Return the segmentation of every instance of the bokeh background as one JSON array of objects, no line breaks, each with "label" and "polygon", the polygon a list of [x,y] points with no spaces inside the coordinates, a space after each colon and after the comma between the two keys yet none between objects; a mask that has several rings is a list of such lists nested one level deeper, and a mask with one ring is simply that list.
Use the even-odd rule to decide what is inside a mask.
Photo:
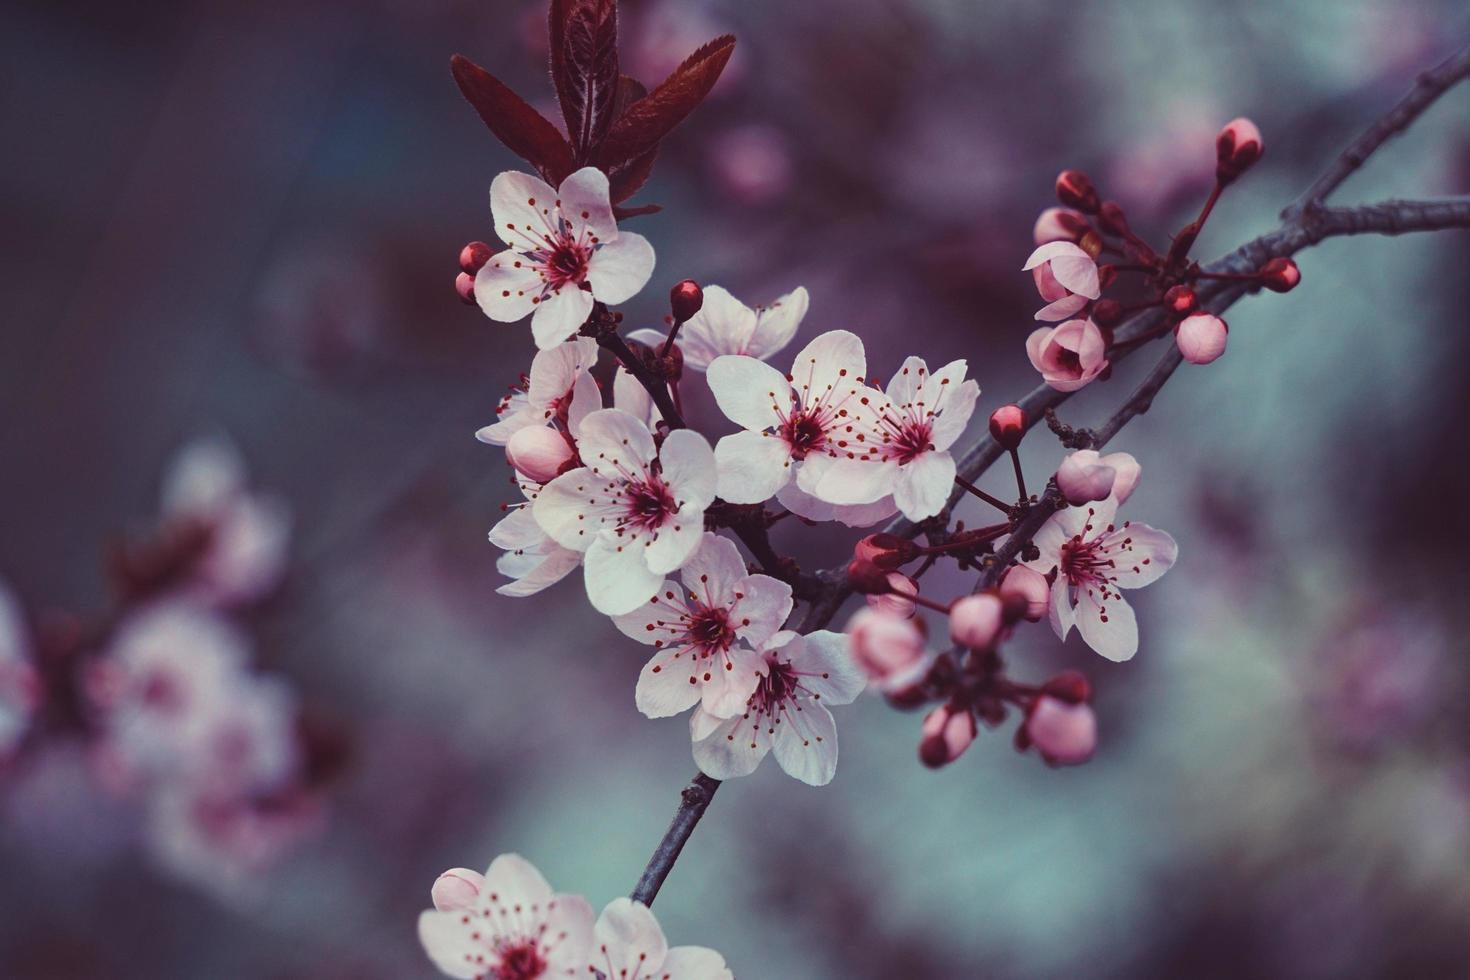
[{"label": "bokeh background", "polygon": [[[454,91],[446,59],[462,51],[546,104],[541,4],[507,0],[71,3],[8,1],[0,34],[0,257],[0,575],[33,611],[103,606],[102,543],[153,518],[165,462],[185,439],[224,432],[242,449],[256,484],[290,503],[295,528],[286,587],[249,619],[259,659],[348,738],[350,761],[328,792],[325,826],[247,894],[220,894],[170,877],[138,844],[138,814],[89,780],[84,751],[62,741],[0,780],[0,975],[13,978],[404,978],[433,976],[413,933],[436,873],[514,849],[597,906],[632,887],[692,770],[685,723],[641,718],[631,692],[645,653],[588,608],[576,578],[532,600],[501,599],[486,531],[515,494],[499,452],[471,438],[531,357],[530,332],[459,305],[451,287],[461,243],[490,236],[487,189],[494,173],[517,166]],[[722,790],[655,906],[672,941],[718,947],[741,978],[1470,976],[1470,729],[1467,712],[1463,431],[1470,235],[1331,241],[1300,256],[1302,287],[1235,307],[1229,355],[1210,368],[1187,368],[1115,445],[1140,457],[1146,477],[1128,510],[1180,540],[1181,564],[1138,599],[1144,646],[1134,662],[1114,666],[1038,626],[1012,644],[1016,674],[1031,680],[1074,665],[1094,678],[1104,742],[1091,765],[1058,772],[1012,750],[1008,725],[940,773],[916,764],[917,720],[868,697],[838,714],[843,758],[831,787],[802,787],[771,764]],[[653,325],[667,285],[691,275],[756,303],[805,284],[813,300],[800,340],[839,326],[859,331],[879,372],[908,352],[969,359],[986,412],[1037,382],[1021,348],[1037,301],[1021,264],[1059,168],[1084,167],[1154,240],[1189,217],[1209,179],[1215,128],[1248,113],[1266,133],[1267,157],[1219,207],[1197,250],[1211,257],[1264,230],[1337,148],[1404,91],[1416,72],[1470,39],[1470,13],[1457,1],[1249,2],[627,1],[623,64],[651,84],[701,41],[732,29],[741,47],[717,93],[668,143],[641,201],[667,208],[638,222],[661,263],[629,318]],[[1470,88],[1452,94],[1345,188],[1343,201],[1470,191]],[[778,545],[814,565],[840,560],[855,535],[781,524]],[[1068,404],[1062,416],[1086,425],[1124,395],[1141,362]],[[1030,479],[1042,483],[1061,453],[1043,431],[1024,447]],[[710,398],[692,394],[692,414],[720,431]]]}]

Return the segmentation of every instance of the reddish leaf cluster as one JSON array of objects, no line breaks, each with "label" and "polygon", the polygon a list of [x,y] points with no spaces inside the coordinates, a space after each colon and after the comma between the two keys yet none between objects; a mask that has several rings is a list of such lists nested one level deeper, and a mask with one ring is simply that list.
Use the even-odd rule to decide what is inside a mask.
[{"label": "reddish leaf cluster", "polygon": [[[699,48],[651,93],[634,78],[620,73],[617,49],[617,0],[551,0],[549,19],[550,71],[569,137],[499,79],[461,55],[452,56],[450,67],[461,92],[500,141],[532,165],[547,182],[556,185],[575,169],[595,165],[610,177],[612,203],[619,204],[634,195],[650,177],[660,142],[708,96],[732,54],[736,40],[727,34]],[[619,214],[640,213],[648,209],[637,209]]]}]

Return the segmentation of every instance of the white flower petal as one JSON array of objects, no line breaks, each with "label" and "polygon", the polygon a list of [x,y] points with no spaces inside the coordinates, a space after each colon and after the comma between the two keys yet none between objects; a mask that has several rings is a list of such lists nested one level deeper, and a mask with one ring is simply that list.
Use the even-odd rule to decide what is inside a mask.
[{"label": "white flower petal", "polygon": [[891,495],[869,504],[853,505],[836,505],[822,501],[801,489],[796,482],[790,482],[779,491],[776,499],[780,504],[799,516],[818,522],[837,521],[849,527],[858,528],[868,527],[892,516],[898,512]]},{"label": "white flower petal", "polygon": [[1051,587],[1049,609],[1049,621],[1058,637],[1065,641],[1076,621],[1076,615],[1071,598],[1071,588],[1065,576],[1059,575]]},{"label": "white flower petal", "polygon": [[535,522],[547,536],[561,546],[583,553],[589,548],[600,525],[599,519],[609,512],[610,507],[595,505],[591,499],[595,494],[600,497],[606,494],[606,482],[597,478],[585,467],[579,467],[559,476],[543,487],[530,509]]},{"label": "white flower petal", "polygon": [[607,616],[617,616],[632,612],[645,602],[661,584],[664,576],[649,569],[644,557],[644,544],[621,538],[609,532],[602,532],[596,536],[584,559],[584,580],[590,602],[597,611]]},{"label": "white flower petal", "polygon": [[702,689],[699,680],[701,666],[687,647],[670,647],[658,651],[645,665],[640,673],[635,692],[635,702],[639,711],[649,718],[671,717],[689,709],[701,701]]},{"label": "white flower petal", "polygon": [[655,265],[654,250],[646,238],[636,233],[621,232],[615,240],[602,245],[592,255],[588,263],[587,280],[592,288],[592,295],[604,303],[615,304],[626,302],[639,292],[649,280]]},{"label": "white flower petal", "polygon": [[670,949],[662,964],[659,980],[733,980],[733,975],[720,954],[711,949],[695,946],[681,946]]},{"label": "white flower petal", "polygon": [[501,322],[516,322],[530,314],[536,307],[535,299],[541,292],[540,277],[530,263],[517,253],[502,251],[494,256],[476,273],[474,287],[475,299],[486,316]]},{"label": "white flower petal", "polygon": [[515,577],[515,581],[499,586],[495,592],[508,597],[525,597],[536,594],[561,581],[581,564],[582,556],[579,552],[559,546],[553,546],[532,567]]},{"label": "white flower petal", "polygon": [[749,343],[757,328],[758,320],[756,312],[734,297],[725,289],[717,285],[710,285],[703,288],[703,303],[700,311],[681,328],[678,342],[683,351],[685,366],[704,371],[716,357],[732,354],[747,354]]},{"label": "white flower petal", "polygon": [[1103,600],[1091,590],[1081,589],[1075,609],[1077,626],[1083,638],[1095,651],[1111,661],[1120,662],[1131,659],[1138,650],[1138,632],[1135,614],[1127,602],[1120,597]]},{"label": "white flower petal", "polygon": [[939,513],[955,486],[956,464],[948,452],[929,451],[921,454],[910,462],[900,467],[893,491],[895,503],[909,520],[919,521]]},{"label": "white flower petal", "polygon": [[495,230],[504,242],[514,249],[525,251],[540,248],[545,242],[545,237],[555,229],[550,216],[550,209],[554,208],[557,196],[556,191],[538,177],[518,172],[502,172],[494,178],[490,191],[490,201]]},{"label": "white flower petal", "polygon": [[666,939],[654,915],[644,904],[622,897],[610,901],[598,918],[594,931],[596,953],[591,962],[611,979],[653,977],[659,974],[668,950]]},{"label": "white flower petal", "polygon": [[795,358],[791,372],[791,384],[806,405],[824,393],[861,385],[866,374],[866,361],[862,340],[848,330],[834,330],[820,335],[812,340]]},{"label": "white flower petal", "polygon": [[704,532],[703,506],[689,505],[667,520],[649,544],[630,544],[629,549],[642,549],[643,560],[651,571],[661,577],[681,568],[698,548]]},{"label": "white flower petal", "polygon": [[693,744],[693,756],[698,768],[710,777],[723,780],[744,776],[753,772],[771,749],[770,733],[757,722],[755,716],[735,716],[721,725],[706,737]]},{"label": "white flower petal", "polygon": [[803,700],[784,713],[773,737],[773,749],[776,760],[785,772],[808,785],[820,786],[828,784],[835,774],[838,754],[837,735],[834,720],[826,708],[815,701]]},{"label": "white flower petal", "polygon": [[798,473],[798,483],[803,490],[828,503],[849,505],[872,503],[895,492],[900,470],[898,463],[894,461],[873,462],[853,459],[841,459],[814,456],[807,459]]},{"label": "white flower petal", "polygon": [[582,242],[584,233],[600,242],[607,243],[619,238],[619,232],[610,201],[609,180],[603,172],[594,167],[585,167],[564,178],[558,190],[561,217],[567,222],[570,238]]},{"label": "white flower petal", "polygon": [[739,597],[731,607],[731,617],[737,636],[756,647],[765,643],[783,626],[793,607],[793,592],[790,584],[762,574],[753,574],[741,578],[732,588],[732,592]]},{"label": "white flower petal", "polygon": [[562,343],[575,335],[592,311],[594,300],[592,294],[572,284],[566,284],[557,290],[547,294],[536,307],[531,326],[534,340],[540,349],[545,350]]},{"label": "white flower petal", "polygon": [[730,503],[745,504],[761,503],[771,498],[792,479],[793,468],[789,447],[782,439],[770,433],[746,430],[722,438],[715,448],[718,494]]},{"label": "white flower petal", "polygon": [[727,651],[724,658],[716,657],[700,662],[698,677],[702,695],[701,705],[704,711],[716,717],[727,718],[742,714],[757,686],[765,664],[764,659],[755,651],[736,646]]},{"label": "white flower petal", "polygon": [[722,412],[730,419],[748,430],[761,431],[779,424],[779,411],[789,408],[791,385],[776,369],[754,358],[742,355],[728,355],[714,359],[707,368],[707,382]]},{"label": "white flower petal", "polygon": [[594,932],[594,911],[583,896],[560,893],[554,896],[547,913],[540,945],[546,960],[549,975],[583,976],[591,955]]},{"label": "white flower petal", "polygon": [[702,512],[715,498],[717,477],[714,453],[705,438],[692,430],[680,429],[672,432],[666,437],[659,452],[663,478],[681,509],[690,508]]},{"label": "white flower petal", "polygon": [[[1086,297],[1079,294],[1070,294],[1048,304],[1034,314],[1034,320],[1045,322],[1055,322],[1068,319],[1082,310],[1089,301]],[[1072,390],[1060,388],[1057,390]],[[1044,327],[1043,332],[1048,332]]]},{"label": "white flower petal", "polygon": [[418,936],[426,954],[440,971],[451,977],[468,980],[481,975],[482,968],[475,959],[486,950],[474,937],[472,928],[463,924],[463,913],[426,910],[420,914],[418,922]]},{"label": "white flower petal", "polygon": [[937,450],[948,450],[964,432],[973,414],[980,390],[978,383],[973,380],[961,381],[957,379],[942,389],[939,402],[940,410],[933,421],[931,431],[931,443]]},{"label": "white flower petal", "polygon": [[1155,581],[1171,568],[1177,559],[1178,551],[1177,543],[1169,534],[1145,524],[1130,522],[1111,536],[1114,541],[1131,541],[1127,551],[1114,546],[1109,552],[1117,563],[1113,571],[1115,585],[1121,588],[1141,588]]},{"label": "white flower petal", "polygon": [[646,601],[629,613],[613,617],[614,624],[618,630],[628,637],[646,645],[652,645],[667,642],[672,628],[678,627],[681,614],[685,612],[687,607],[682,597],[683,591],[679,584],[672,580],[665,580],[657,591]]},{"label": "white flower petal", "polygon": [[603,409],[586,415],[582,422],[579,438],[579,452],[584,462],[601,476],[615,479],[619,473],[640,475],[646,473],[657,452],[652,436],[647,426],[639,418],[618,409]]},{"label": "white flower petal", "polygon": [[613,385],[613,406],[640,419],[651,431],[662,417],[646,388],[623,367],[619,366],[616,370]]},{"label": "white flower petal", "polygon": [[746,564],[734,542],[718,534],[704,532],[698,548],[682,568],[681,577],[686,589],[709,607],[728,607],[733,604],[738,584],[747,577]]},{"label": "white flower petal", "polygon": [[867,688],[867,677],[856,664],[850,652],[850,640],[846,634],[827,630],[819,630],[788,642],[780,655],[782,660],[789,660],[799,675],[803,689],[826,704],[841,705],[851,703]]},{"label": "white flower petal", "polygon": [[769,304],[757,310],[757,323],[746,349],[746,353],[764,360],[783,349],[795,335],[808,310],[809,298],[806,288],[799,287]]},{"label": "white flower petal", "polygon": [[518,854],[508,853],[496,857],[486,873],[482,894],[487,897],[496,896],[500,904],[513,906],[518,903],[526,906],[537,905],[544,907],[552,897],[552,889],[537,868]]}]

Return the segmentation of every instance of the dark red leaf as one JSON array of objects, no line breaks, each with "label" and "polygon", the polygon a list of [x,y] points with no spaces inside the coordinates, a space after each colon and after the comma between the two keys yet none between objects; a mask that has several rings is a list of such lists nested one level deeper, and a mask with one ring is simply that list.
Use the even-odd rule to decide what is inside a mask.
[{"label": "dark red leaf", "polygon": [[603,169],[610,171],[649,152],[706,97],[718,79],[734,50],[735,39],[728,34],[703,46],[692,55],[649,95],[634,103],[614,124],[599,149],[596,160]]},{"label": "dark red leaf", "polygon": [[550,71],[554,87],[562,109],[564,120],[572,117],[568,108],[569,88],[570,83],[566,73],[565,54],[565,27],[578,0],[551,0],[548,19],[548,47],[550,58]]},{"label": "dark red leaf", "polygon": [[617,9],[615,0],[578,0],[564,24],[560,77],[566,80],[558,89],[577,164],[585,163],[612,125],[615,99],[619,85],[617,43]]},{"label": "dark red leaf", "polygon": [[644,85],[629,75],[620,75],[613,108],[613,116],[614,120],[622,116],[630,106],[647,95],[647,90]]},{"label": "dark red leaf", "polygon": [[619,204],[631,197],[645,184],[651,174],[659,149],[656,147],[647,153],[623,166],[616,168],[610,176],[610,196],[612,204]]},{"label": "dark red leaf", "polygon": [[631,208],[613,207],[614,217],[620,222],[628,218],[657,213],[662,210],[662,206],[654,204],[650,204]]},{"label": "dark red leaf", "polygon": [[549,183],[557,184],[572,171],[572,149],[556,127],[503,83],[482,68],[460,55],[454,55],[451,60],[452,73],[462,93],[495,135],[513,152],[530,162]]}]

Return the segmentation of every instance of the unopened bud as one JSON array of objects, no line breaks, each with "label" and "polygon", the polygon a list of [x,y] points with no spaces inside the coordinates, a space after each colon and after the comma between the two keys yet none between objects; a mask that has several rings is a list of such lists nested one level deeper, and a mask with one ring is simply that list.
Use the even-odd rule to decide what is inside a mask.
[{"label": "unopened bud", "polygon": [[692,318],[701,310],[703,302],[703,294],[701,286],[693,280],[687,279],[676,284],[670,291],[671,310],[675,323],[682,323]]},{"label": "unopened bud", "polygon": [[1008,602],[1014,599],[1026,603],[1021,616],[1031,622],[1038,622],[1047,616],[1050,593],[1050,586],[1045,576],[1029,567],[1022,565],[1015,565],[1008,570],[999,585],[1000,596]]},{"label": "unopened bud", "polygon": [[872,562],[885,570],[893,570],[911,561],[918,556],[918,546],[908,539],[885,532],[866,536],[858,541],[854,548],[854,558]]},{"label": "unopened bud", "polygon": [[1118,472],[1105,462],[1095,450],[1078,450],[1068,455],[1063,461],[1055,475],[1057,486],[1069,504],[1076,506],[1106,499],[1112,492]]},{"label": "unopened bud", "polygon": [[1300,270],[1295,262],[1288,258],[1278,257],[1270,260],[1262,266],[1258,273],[1263,285],[1267,288],[1280,293],[1288,292],[1296,286],[1301,280]]},{"label": "unopened bud", "polygon": [[1116,237],[1126,237],[1131,230],[1122,207],[1117,202],[1109,201],[1103,203],[1100,207],[1098,215],[1100,225],[1105,232]]},{"label": "unopened bud", "polygon": [[1098,194],[1087,175],[1078,170],[1065,170],[1058,175],[1056,182],[1056,193],[1062,204],[1088,214],[1094,214],[1099,210],[1100,202]]},{"label": "unopened bud", "polygon": [[1095,261],[1102,253],[1104,243],[1100,235],[1096,231],[1088,230],[1081,238],[1078,243],[1079,247],[1090,257]]},{"label": "unopened bud", "polygon": [[456,292],[461,302],[470,306],[478,306],[474,291],[475,281],[473,274],[462,272],[456,276],[455,283]]},{"label": "unopened bud", "polygon": [[1077,211],[1059,207],[1053,207],[1044,210],[1038,218],[1033,228],[1033,238],[1037,246],[1056,241],[1078,242],[1091,226],[1084,215]]},{"label": "unopened bud", "polygon": [[996,409],[991,415],[989,421],[989,433],[1007,451],[1017,449],[1026,432],[1027,420],[1026,412],[1015,404],[1007,404]]},{"label": "unopened bud", "polygon": [[914,617],[918,607],[911,597],[918,595],[919,589],[917,581],[901,572],[889,571],[887,577],[890,590],[886,595],[868,595],[864,597],[871,608],[902,618]]},{"label": "unopened bud", "polygon": [[1264,147],[1260,131],[1254,123],[1242,116],[1224,125],[1217,138],[1217,181],[1222,184],[1235,180],[1259,160],[1263,153]]},{"label": "unopened bud", "polygon": [[1067,670],[1056,675],[1045,682],[1042,687],[1043,693],[1071,704],[1089,703],[1092,695],[1090,680],[1083,674],[1074,670]]},{"label": "unopened bud", "polygon": [[887,571],[881,568],[875,563],[866,559],[856,558],[847,565],[847,577],[849,585],[858,593],[866,595],[884,595],[890,590]]},{"label": "unopened bud", "polygon": [[1208,364],[1222,355],[1227,347],[1228,327],[1224,320],[1207,313],[1198,313],[1184,319],[1175,329],[1176,342],[1183,357],[1194,364]]},{"label": "unopened bud", "polygon": [[506,443],[505,450],[507,459],[511,466],[533,483],[544,484],[555,478],[574,455],[573,449],[558,431],[544,426],[530,426],[516,431]]},{"label": "unopened bud", "polygon": [[871,680],[883,687],[896,689],[918,683],[926,669],[927,645],[922,631],[914,621],[869,608],[859,610],[848,623],[847,630],[850,650],[854,661]]},{"label": "unopened bud", "polygon": [[1164,304],[1166,309],[1175,316],[1184,317],[1198,310],[1198,297],[1194,290],[1188,286],[1182,284],[1171,287],[1164,295]]},{"label": "unopened bud", "polygon": [[456,868],[442,873],[431,888],[431,897],[434,907],[441,912],[452,912],[470,907],[477,901],[484,884],[484,877],[479,873],[465,868]]},{"label": "unopened bud", "polygon": [[997,594],[989,592],[966,596],[958,600],[951,606],[949,614],[950,636],[955,643],[973,650],[989,650],[995,645],[1005,627],[1004,604]]},{"label": "unopened bud", "polygon": [[1044,693],[1030,705],[1023,726],[1024,738],[1018,738],[1018,744],[1028,743],[1036,748],[1044,761],[1053,766],[1081,764],[1089,760],[1095,752],[1097,741],[1096,717],[1091,706],[1084,701],[1072,702]]},{"label": "unopened bud", "polygon": [[951,703],[937,707],[926,716],[922,726],[919,756],[923,764],[931,768],[939,768],[954,761],[962,755],[975,740],[977,729],[974,717],[968,708]]},{"label": "unopened bud", "polygon": [[1115,326],[1123,319],[1124,309],[1120,302],[1110,299],[1094,301],[1091,311],[1091,319],[1100,327],[1111,328]]},{"label": "unopened bud", "polygon": [[462,271],[472,277],[484,266],[495,253],[494,249],[484,242],[474,241],[465,245],[460,254],[459,261]]}]

